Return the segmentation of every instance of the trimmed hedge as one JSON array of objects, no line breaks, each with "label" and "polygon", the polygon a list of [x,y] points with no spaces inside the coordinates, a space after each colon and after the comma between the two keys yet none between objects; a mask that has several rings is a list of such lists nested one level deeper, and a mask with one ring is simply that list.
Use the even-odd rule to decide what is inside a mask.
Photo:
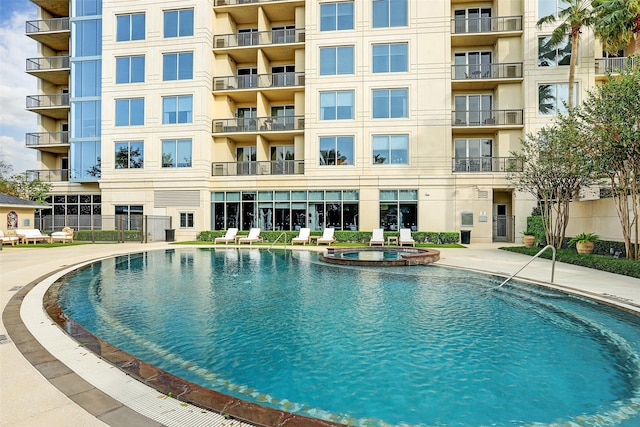
[{"label": "trimmed hedge", "polygon": [[[556,260],[560,262],[596,269],[602,271],[619,274],[636,278],[640,278],[640,262],[623,258],[617,259],[609,255],[591,254],[578,254],[575,249],[560,249],[556,251]],[[509,247],[504,247],[500,249],[508,251],[534,256],[541,248]],[[539,257],[547,259],[552,259],[552,251],[546,251]]]},{"label": "trimmed hedge", "polygon": [[[460,242],[460,232],[427,232],[417,231],[412,233],[412,238],[418,243],[451,244]],[[355,243],[368,244],[373,233],[369,231],[335,231],[334,236],[338,243]],[[260,235],[265,243],[271,243],[278,239],[278,242],[290,242],[292,238],[297,237],[299,232],[294,230],[292,231],[261,231]],[[213,242],[216,237],[221,237],[226,234],[226,230],[208,230],[198,233],[197,240]],[[399,232],[391,231],[384,231],[384,239],[390,236],[399,236]],[[311,232],[311,236],[322,236],[322,231],[316,230]],[[239,236],[247,235],[249,231],[238,231]],[[283,232],[285,236],[282,236]]]},{"label": "trimmed hedge", "polygon": [[[78,230],[74,232],[74,240],[81,241],[88,241],[113,242],[118,241],[118,230]],[[141,232],[140,230],[126,230],[124,233],[124,240],[129,241],[138,242],[142,241]]]}]

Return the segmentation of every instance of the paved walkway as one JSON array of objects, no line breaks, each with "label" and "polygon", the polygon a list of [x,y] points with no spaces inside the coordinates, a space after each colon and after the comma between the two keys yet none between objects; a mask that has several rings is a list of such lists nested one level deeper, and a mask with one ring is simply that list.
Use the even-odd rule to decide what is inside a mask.
[{"label": "paved walkway", "polygon": [[[0,253],[0,307],[3,311],[3,320],[0,329],[0,426],[63,426],[72,425],[95,426],[113,425],[122,426],[157,426],[161,424],[140,415],[102,392],[100,387],[109,387],[120,373],[110,366],[103,386],[97,387],[81,378],[76,372],[82,369],[83,360],[91,356],[63,338],[56,337],[50,345],[57,345],[76,352],[68,363],[68,367],[41,346],[31,333],[40,328],[54,329],[44,315],[36,288],[28,294],[26,290],[41,281],[42,277],[75,264],[108,256],[144,250],[161,249],[168,247],[167,243],[98,244],[50,248],[37,247],[27,248],[4,248]],[[560,263],[556,263],[554,283],[560,288],[622,306],[627,310],[640,312],[640,280]],[[498,250],[499,244],[472,244],[468,249],[442,249],[440,264],[477,270],[508,276],[524,265],[530,258],[526,256]],[[551,261],[537,259],[517,276],[540,283],[548,283],[551,275]],[[166,405],[165,412],[186,413],[200,412],[167,399],[159,404]],[[213,420],[206,425],[230,425],[225,421]],[[159,401],[161,397],[155,391],[148,399]],[[115,388],[124,388],[121,383]]]}]

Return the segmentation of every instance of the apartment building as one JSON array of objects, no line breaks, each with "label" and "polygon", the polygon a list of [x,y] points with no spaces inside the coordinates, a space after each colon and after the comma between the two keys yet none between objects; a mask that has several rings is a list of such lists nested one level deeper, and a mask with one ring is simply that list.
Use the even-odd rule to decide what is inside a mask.
[{"label": "apartment building", "polygon": [[[535,203],[531,196],[514,190],[506,178],[506,169],[518,166],[512,156],[525,132],[534,132],[562,109],[568,93],[569,46],[549,47],[550,28],[536,29],[536,19],[557,10],[559,0],[142,0],[30,0],[38,6],[39,20],[27,22],[26,33],[39,44],[39,57],[27,59],[27,72],[38,78],[38,93],[27,98],[27,108],[38,114],[38,128],[26,136],[26,145],[38,151],[39,170],[30,173],[53,184],[50,209],[41,212],[41,228],[58,229],[66,225],[80,229],[103,224],[99,218],[121,216],[128,227],[139,227],[143,216],[171,217],[178,240],[194,239],[198,231],[231,227],[291,230],[303,227],[361,230],[410,228],[422,231],[471,231],[472,242],[515,241]],[[589,30],[582,34],[576,82],[579,101],[615,61],[603,58]]]}]

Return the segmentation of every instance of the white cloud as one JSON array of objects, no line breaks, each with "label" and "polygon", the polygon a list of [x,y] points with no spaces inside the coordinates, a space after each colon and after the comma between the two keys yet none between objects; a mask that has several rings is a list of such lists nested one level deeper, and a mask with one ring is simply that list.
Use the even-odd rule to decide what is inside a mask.
[{"label": "white cloud", "polygon": [[25,148],[24,133],[36,131],[36,114],[25,110],[26,95],[37,94],[37,79],[25,73],[26,58],[37,56],[37,43],[25,35],[25,21],[35,19],[35,15],[24,12],[14,12],[11,17],[0,25],[0,153],[5,161],[13,165],[14,172],[18,173],[28,169],[36,169],[36,154],[34,150]]}]

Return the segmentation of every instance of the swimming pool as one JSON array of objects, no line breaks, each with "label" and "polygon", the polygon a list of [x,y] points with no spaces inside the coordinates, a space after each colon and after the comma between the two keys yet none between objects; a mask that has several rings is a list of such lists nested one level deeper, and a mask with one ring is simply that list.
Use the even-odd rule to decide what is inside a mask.
[{"label": "swimming pool", "polygon": [[638,317],[563,294],[516,284],[491,292],[501,279],[434,266],[393,269],[358,269],[318,263],[316,254],[280,251],[184,249],[141,253],[101,261],[67,276],[59,294],[61,307],[72,318],[103,339],[167,371],[204,386],[260,404],[308,416],[355,425],[515,425],[572,421],[580,425],[637,425],[640,420],[640,323]]}]

